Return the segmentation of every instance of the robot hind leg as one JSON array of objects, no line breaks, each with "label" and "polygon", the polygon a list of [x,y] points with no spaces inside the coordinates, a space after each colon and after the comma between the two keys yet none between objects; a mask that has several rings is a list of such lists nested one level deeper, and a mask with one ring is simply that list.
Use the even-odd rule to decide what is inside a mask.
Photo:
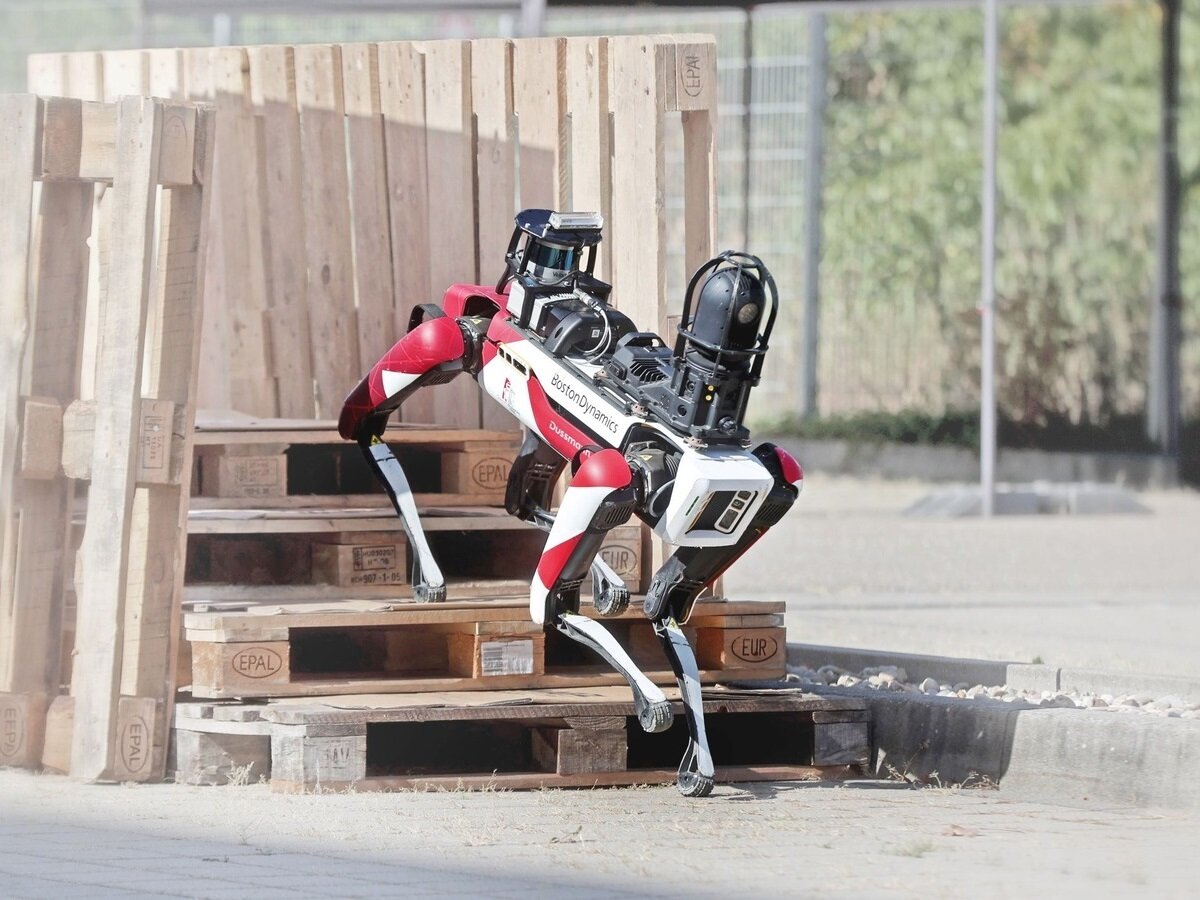
[{"label": "robot hind leg", "polygon": [[646,731],[658,732],[670,726],[673,716],[669,702],[661,690],[646,677],[602,624],[579,614],[579,587],[598,551],[606,533],[627,520],[635,508],[636,496],[628,464],[619,451],[608,449],[588,455],[565,494],[557,516],[554,520],[530,590],[531,616],[539,625],[550,621],[559,632],[599,654],[629,683],[640,724]]},{"label": "robot hind leg", "polygon": [[[506,491],[506,511],[548,532],[552,530],[557,517],[550,511],[554,486],[566,463],[564,459],[535,433],[526,429],[521,447],[512,465]],[[600,615],[608,617],[619,615],[627,609],[630,596],[624,581],[597,554],[590,563],[594,607]]]},{"label": "robot hind leg", "polygon": [[770,444],[763,444],[753,452],[775,477],[775,484],[739,541],[731,546],[703,548],[680,547],[663,565],[653,579],[645,601],[645,611],[651,619],[680,688],[689,729],[689,741],[678,775],[678,787],[685,796],[703,797],[712,791],[714,767],[705,732],[702,694],[695,655],[678,623],[687,621],[698,595],[740,557],[788,511],[798,496],[804,473],[789,455]]}]

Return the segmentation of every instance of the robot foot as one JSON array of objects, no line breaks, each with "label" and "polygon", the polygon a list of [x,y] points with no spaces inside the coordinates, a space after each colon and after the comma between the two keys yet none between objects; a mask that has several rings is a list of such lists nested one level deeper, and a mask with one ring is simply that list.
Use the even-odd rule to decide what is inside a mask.
[{"label": "robot foot", "polygon": [[[701,798],[707,796],[713,791],[714,779],[711,765],[706,767],[702,766],[695,742],[690,739],[685,754],[678,771],[677,780],[677,787],[681,794],[688,797]],[[701,768],[709,768],[708,773],[704,772]]]},{"label": "robot foot", "polygon": [[592,563],[590,568],[593,584],[593,605],[599,615],[606,617],[620,616],[628,607],[631,598],[628,589],[621,578],[598,556]]},{"label": "robot foot", "polygon": [[630,602],[630,595],[628,589],[624,587],[615,587],[609,586],[593,595],[593,604],[598,614],[605,617],[612,617],[619,616],[625,612]]},{"label": "robot foot", "polygon": [[670,702],[665,700],[656,702],[640,701],[635,697],[639,723],[646,733],[658,733],[668,730],[672,724],[674,716]]},{"label": "robot foot", "polygon": [[414,584],[413,588],[414,600],[420,603],[437,603],[446,601],[446,588],[445,584],[439,585]]}]

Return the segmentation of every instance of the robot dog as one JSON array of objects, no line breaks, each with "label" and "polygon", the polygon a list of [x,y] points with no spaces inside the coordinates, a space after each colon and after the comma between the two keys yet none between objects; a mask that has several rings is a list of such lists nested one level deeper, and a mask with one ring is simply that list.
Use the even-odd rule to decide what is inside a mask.
[{"label": "robot dog", "polygon": [[[530,590],[531,617],[597,652],[630,683],[640,725],[648,732],[662,732],[672,724],[672,705],[599,621],[579,614],[581,582],[591,572],[594,610],[602,617],[624,613],[631,596],[621,579],[597,556],[607,532],[635,514],[675,550],[653,577],[643,603],[678,682],[687,718],[689,743],[678,772],[678,787],[685,796],[705,796],[712,791],[714,767],[706,738],[697,660],[682,630],[699,595],[790,509],[803,485],[802,467],[784,450],[765,442],[750,451],[749,433],[742,423],[751,388],[758,383],[779,301],[774,281],[761,261],[747,253],[725,252],[699,268],[689,282],[674,349],[607,303],[612,288],[593,275],[603,222],[597,214],[530,209],[517,214],[503,274],[495,287],[458,284],[446,290],[442,303],[416,306],[405,334],[347,397],[338,425],[341,436],[357,442],[391,499],[414,552],[413,588],[416,599],[436,603],[447,596],[443,576],[428,546],[404,472],[382,436],[389,416],[416,390],[468,373],[524,426],[524,438],[506,486],[506,511],[549,532]],[[569,461],[573,475],[556,514],[550,510],[554,484]]]}]

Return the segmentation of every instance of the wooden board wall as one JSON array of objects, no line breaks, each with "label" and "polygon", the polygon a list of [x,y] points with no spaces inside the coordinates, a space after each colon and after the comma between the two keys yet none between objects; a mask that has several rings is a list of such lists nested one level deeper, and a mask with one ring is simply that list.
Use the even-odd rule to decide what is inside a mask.
[{"label": "wooden board wall", "polygon": [[[645,327],[662,331],[683,298],[666,298],[663,133],[683,121],[687,265],[694,267],[712,254],[715,201],[716,53],[712,36],[664,35],[131,51],[34,55],[29,59],[29,87],[93,100],[137,93],[216,102],[218,109],[199,403],[264,416],[336,418],[343,397],[388,346],[404,332],[412,306],[436,300],[451,282],[495,282],[516,210],[534,205],[602,211],[607,222],[600,272],[614,282],[614,302]],[[462,380],[418,394],[402,411],[404,419],[458,426],[514,427],[512,419],[485,405],[477,388]]]}]

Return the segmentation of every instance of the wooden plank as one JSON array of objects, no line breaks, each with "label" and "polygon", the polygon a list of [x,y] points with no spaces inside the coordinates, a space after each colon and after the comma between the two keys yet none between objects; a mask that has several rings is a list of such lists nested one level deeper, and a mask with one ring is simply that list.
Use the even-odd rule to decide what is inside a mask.
[{"label": "wooden plank", "polygon": [[476,494],[480,503],[503,502],[511,465],[511,455],[499,453],[489,449],[475,449],[467,451],[445,451],[441,456],[442,487],[449,492],[463,494]]},{"label": "wooden plank", "polygon": [[[493,281],[492,272],[498,277],[503,270],[505,253],[512,233],[515,209],[515,157],[512,79],[512,42],[505,39],[474,40],[471,45],[472,63],[471,76],[473,113],[476,132],[477,221],[478,271],[483,282]],[[506,419],[511,420],[511,414],[503,413]]]},{"label": "wooden plank", "polygon": [[581,727],[536,729],[533,736],[534,746],[534,759],[543,767],[561,776],[595,773],[624,772],[627,764],[628,742],[624,718],[608,717],[599,721],[610,723],[607,727]]},{"label": "wooden plank", "polygon": [[337,415],[347,392],[362,378],[355,311],[351,229],[350,192],[346,153],[342,72],[339,47],[332,45],[308,45],[295,48],[296,89],[300,123],[300,138],[306,218],[307,290],[317,414],[324,416]]},{"label": "wooden plank", "polygon": [[107,101],[114,101],[123,96],[142,95],[147,92],[149,83],[149,59],[141,49],[106,51],[101,53],[102,60],[103,82],[102,98]]},{"label": "wooden plank", "polygon": [[312,545],[312,577],[314,582],[344,587],[372,586],[402,584],[408,583],[407,546],[404,540],[385,543],[323,543],[317,542]]},{"label": "wooden plank", "polygon": [[43,397],[28,397],[22,405],[19,458],[16,472],[23,479],[46,480],[55,478],[59,472],[62,447],[62,410],[58,403],[52,399]]},{"label": "wooden plank", "polygon": [[16,650],[18,635],[15,631],[15,562],[19,524],[14,492],[19,445],[19,415],[23,376],[23,356],[29,328],[29,263],[32,237],[31,218],[34,170],[40,135],[41,101],[33,95],[0,96],[0,116],[6,124],[0,137],[0,194],[5,200],[0,218],[0,679],[0,689],[13,690],[12,655]]},{"label": "wooden plank", "polygon": [[671,111],[689,111],[704,110],[716,112],[719,102],[719,88],[715,39],[707,35],[676,35],[660,39],[659,66],[662,74],[663,109]]},{"label": "wooden plank", "polygon": [[[430,253],[426,262],[431,286],[429,301],[440,300],[441,293],[452,284],[476,282],[473,116],[471,102],[471,70],[470,41],[435,41],[418,45],[424,55],[425,127],[429,208],[426,222]],[[480,391],[470,378],[460,377],[453,383],[421,391],[412,397],[403,409],[404,422],[429,422],[475,428],[480,426]]]},{"label": "wooden plank", "polygon": [[9,694],[0,693],[0,766],[14,766],[32,768],[38,767],[41,761],[47,714],[47,696],[41,693]]},{"label": "wooden plank", "polygon": [[102,53],[86,51],[66,54],[66,84],[64,96],[89,101],[102,101],[104,97],[104,62]]},{"label": "wooden plank", "polygon": [[[256,655],[265,650],[280,652],[287,644],[240,645],[236,643],[197,643],[192,643],[193,661],[192,695],[197,698],[214,699],[232,698],[319,697],[331,695],[406,694],[436,691],[454,692],[569,689],[573,688],[616,687],[628,688],[623,676],[602,665],[560,669],[548,674],[528,674],[495,675],[485,678],[445,674],[393,675],[364,674],[360,676],[321,677],[306,673],[303,678],[288,680],[272,672],[253,677],[235,672],[232,661],[239,646],[251,648]],[[742,667],[727,669],[701,669],[697,675],[705,686],[723,681],[764,678],[761,668]],[[646,669],[643,674],[653,682],[663,686],[675,685],[675,677],[663,660],[659,669]],[[262,664],[269,668],[276,664],[272,659]],[[421,640],[420,647],[429,647],[428,641]],[[242,660],[238,665],[252,665]]]},{"label": "wooden plank", "polygon": [[716,135],[718,100],[718,83],[715,42],[705,41],[693,43],[679,42],[672,48],[660,47],[660,53],[674,61],[675,99],[670,108],[681,110],[684,148],[684,194],[685,260],[688,276],[714,255],[716,241]]},{"label": "wooden plank", "polygon": [[[564,102],[567,137],[563,166],[567,174],[567,188],[562,202],[573,210],[600,212],[608,223],[611,217],[611,147],[609,129],[609,59],[608,38],[568,38],[565,43],[565,93]],[[597,272],[602,279],[609,279],[609,254],[602,243]]]},{"label": "wooden plank", "polygon": [[164,99],[179,100],[185,99],[186,81],[185,57],[183,51],[172,48],[157,48],[144,51],[146,55],[147,79],[147,89],[150,95]]},{"label": "wooden plank", "polygon": [[391,245],[384,129],[381,111],[378,48],[374,43],[342,44],[341,55],[349,170],[350,176],[355,289],[360,359],[364,371],[386,352],[396,340],[392,276]]},{"label": "wooden plank", "polygon": [[[159,226],[159,254],[152,302],[157,309],[157,328],[150,336],[148,390],[156,400],[142,402],[144,435],[146,408],[164,404],[169,412],[164,426],[180,438],[160,452],[161,464],[151,467],[147,447],[154,446],[143,440],[140,469],[157,469],[162,475],[153,485],[137,487],[130,533],[131,546],[126,600],[121,692],[130,697],[151,698],[150,712],[142,716],[154,751],[145,763],[147,778],[165,773],[167,725],[170,721],[186,547],[187,492],[193,455],[188,437],[193,432],[195,388],[199,358],[202,277],[207,213],[206,192],[200,184],[164,191]],[[201,114],[198,143],[202,159],[197,171],[201,182],[209,179],[214,113],[210,110]],[[132,725],[122,744],[127,756],[136,750],[136,726]],[[167,106],[164,112],[164,131],[179,107]],[[126,759],[128,771],[140,774],[143,768]]]},{"label": "wooden plank", "polygon": [[393,237],[392,259],[395,320],[394,334],[400,336],[406,331],[410,311],[414,305],[433,300],[428,262],[430,249],[428,229],[427,156],[425,136],[425,58],[412,42],[392,42],[377,45],[380,79],[380,102],[383,118],[389,203],[390,231]]},{"label": "wooden plank", "polygon": [[[472,104],[475,127],[476,223],[477,269],[481,282],[492,283],[503,271],[504,257],[513,228],[513,219],[516,212],[515,124],[512,89],[512,43],[504,38],[472,41]],[[481,395],[481,421],[484,427],[515,431],[520,427],[516,419],[491,397]]]},{"label": "wooden plank", "polygon": [[264,255],[270,290],[268,311],[270,343],[279,414],[288,417],[311,417],[315,415],[310,327],[306,291],[307,268],[303,180],[300,143],[300,120],[296,102],[294,50],[287,46],[248,47],[252,96],[261,131],[263,211],[268,227],[264,233]]},{"label": "wooden plank", "polygon": [[615,305],[631,316],[640,327],[663,334],[667,333],[665,222],[662,208],[664,184],[663,128],[656,57],[657,41],[650,37],[611,37],[613,132],[613,179],[612,222],[608,239],[612,255]]},{"label": "wooden plank", "polygon": [[[281,607],[279,612],[193,612],[185,615],[185,624],[190,633],[204,631],[223,631],[238,635],[235,640],[257,640],[266,631],[282,628],[321,628],[344,627],[382,628],[409,625],[520,620],[526,616],[528,604],[519,600],[508,601],[466,602],[450,600],[435,607],[428,604],[411,604],[387,610],[363,611],[352,603],[336,600],[331,606],[321,605],[316,611],[301,611],[304,607]],[[697,604],[694,618],[699,620],[742,615],[782,615],[785,605],[782,601],[701,601]],[[645,621],[643,613],[632,608],[620,617],[619,621]],[[585,605],[581,613],[595,618],[594,609]]]},{"label": "wooden plank", "polygon": [[[265,331],[267,300],[262,238],[264,231],[259,184],[259,145],[257,125],[250,104],[247,54],[243,48],[220,48],[210,51],[213,85],[218,113],[213,177],[211,261],[206,274],[205,322],[214,327],[206,327],[205,342],[214,341],[213,352],[205,354],[201,369],[204,381],[214,375],[214,367],[228,371],[228,394],[220,405],[259,415],[275,415],[278,409],[272,372],[273,366]],[[200,402],[210,406],[210,392],[202,391]]]},{"label": "wooden plank", "polygon": [[519,208],[562,208],[565,196],[564,186],[565,172],[561,160],[561,142],[563,125],[564,99],[562,71],[565,42],[559,38],[521,39],[513,43],[513,100],[519,141],[518,160]]},{"label": "wooden plank", "polygon": [[696,648],[698,662],[703,666],[717,668],[760,668],[782,674],[786,665],[786,645],[785,628],[763,628],[747,629],[727,628],[717,629],[707,628],[700,630]]},{"label": "wooden plank", "polygon": [[[45,182],[42,186],[36,220],[36,248],[33,275],[37,308],[28,350],[29,390],[50,399],[56,407],[68,401],[78,389],[84,312],[88,282],[93,193],[90,185]],[[55,693],[59,690],[64,581],[68,555],[70,523],[68,513],[74,487],[59,471],[56,459],[53,472],[47,481],[18,484],[15,496],[21,515],[21,540],[15,559],[14,603],[11,622],[16,637],[4,680],[21,689]]]},{"label": "wooden plank", "polygon": [[58,97],[67,96],[67,56],[61,53],[38,53],[27,56],[26,81],[26,88],[29,92],[49,97]]},{"label": "wooden plank", "polygon": [[[79,396],[85,400],[94,396],[94,382],[100,295],[99,253],[92,253],[89,260],[88,284],[83,342]],[[103,100],[104,66],[102,53],[86,51],[65,54],[66,85],[63,92],[64,96],[85,101],[95,102]],[[98,223],[102,219],[103,187],[95,192],[93,211],[93,221]]]},{"label": "wooden plank", "polygon": [[[478,773],[447,776],[372,776],[344,781],[326,779],[319,782],[321,789],[329,791],[472,790],[529,790],[610,787],[674,783],[678,773],[673,769],[655,768],[603,773],[583,773],[568,775],[549,773],[512,774]],[[770,765],[766,766],[717,766],[715,773],[716,783],[727,783],[843,780],[857,773],[844,767]],[[313,790],[317,785],[289,778],[277,777],[273,774],[270,787],[273,792],[298,793]]]},{"label": "wooden plank", "polygon": [[[116,105],[60,98],[46,98],[44,102],[45,109],[40,174],[41,180],[97,181],[111,182],[115,169]],[[163,133],[159,176],[163,185],[190,184],[193,176],[193,150],[195,134],[195,110],[188,108],[178,108]]]},{"label": "wooden plank", "polygon": [[162,119],[160,105],[143,97],[122,100],[118,123],[118,163],[113,192],[114,202],[106,270],[101,273],[104,296],[101,306],[97,374],[96,446],[83,543],[80,550],[84,581],[78,604],[77,633],[85,638],[77,643],[72,682],[76,701],[71,773],[91,781],[113,776],[116,766],[117,715],[125,591],[137,452],[138,416],[145,320],[150,293],[158,148]]}]

